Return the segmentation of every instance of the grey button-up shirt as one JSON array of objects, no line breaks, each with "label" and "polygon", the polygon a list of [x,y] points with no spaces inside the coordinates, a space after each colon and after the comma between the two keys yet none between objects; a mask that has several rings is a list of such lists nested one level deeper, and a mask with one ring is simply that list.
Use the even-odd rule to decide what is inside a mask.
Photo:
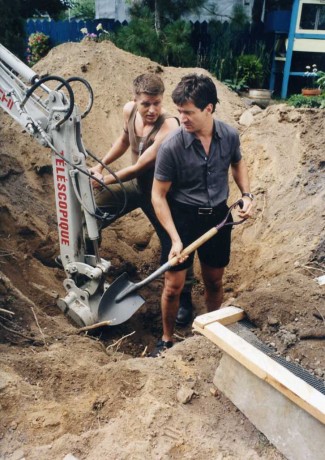
[{"label": "grey button-up shirt", "polygon": [[190,205],[199,206],[215,207],[222,202],[227,200],[229,192],[228,175],[230,165],[240,162],[241,158],[239,135],[235,129],[220,121],[214,119],[214,131],[210,147],[209,155],[206,154],[201,142],[193,133],[189,133],[180,128],[172,133],[161,145],[158,152],[155,169],[155,178],[160,181],[172,182],[170,196],[176,201]]}]

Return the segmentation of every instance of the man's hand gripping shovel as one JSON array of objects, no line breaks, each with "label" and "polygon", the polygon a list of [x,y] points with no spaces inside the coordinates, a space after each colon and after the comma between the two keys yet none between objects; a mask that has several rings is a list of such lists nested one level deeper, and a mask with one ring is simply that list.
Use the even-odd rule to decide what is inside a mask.
[{"label": "man's hand gripping shovel", "polygon": [[136,293],[139,289],[156,279],[172,267],[178,264],[180,258],[187,256],[193,252],[202,245],[218,233],[222,227],[236,225],[243,223],[247,219],[242,219],[238,221],[228,222],[227,221],[232,210],[237,207],[243,208],[243,200],[241,199],[231,205],[223,221],[208,231],[182,251],[181,256],[175,256],[146,278],[140,282],[136,283],[132,283],[128,278],[128,274],[124,273],[111,284],[102,296],[98,310],[98,320],[101,322],[108,321],[112,326],[121,324],[126,321],[144,304],[145,300],[140,295]]}]

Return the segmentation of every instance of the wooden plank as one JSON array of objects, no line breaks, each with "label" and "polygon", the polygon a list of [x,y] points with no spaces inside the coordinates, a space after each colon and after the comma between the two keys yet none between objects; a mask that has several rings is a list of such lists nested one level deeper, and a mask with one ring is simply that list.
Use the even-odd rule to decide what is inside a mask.
[{"label": "wooden plank", "polygon": [[208,325],[217,321],[221,324],[228,325],[238,321],[244,318],[245,312],[241,309],[237,307],[233,306],[228,306],[196,317],[193,324],[194,327],[204,329]]},{"label": "wooden plank", "polygon": [[194,325],[194,329],[204,335],[224,351],[261,379],[265,381],[275,388],[293,402],[324,424],[325,424],[325,396],[307,383],[295,375],[265,354],[228,329],[217,321],[202,328]]}]

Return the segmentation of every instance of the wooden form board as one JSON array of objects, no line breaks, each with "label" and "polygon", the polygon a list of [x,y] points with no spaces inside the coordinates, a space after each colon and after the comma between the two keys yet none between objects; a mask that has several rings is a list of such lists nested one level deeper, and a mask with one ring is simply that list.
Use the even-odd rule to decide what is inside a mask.
[{"label": "wooden form board", "polygon": [[230,324],[236,320],[232,321],[232,318],[240,316],[240,310],[244,316],[243,310],[233,307],[227,307],[216,311],[200,316],[195,319],[193,326],[196,331],[204,335],[230,356],[236,360],[258,377],[268,383],[284,395],[293,402],[313,416],[325,425],[325,396],[317,390],[282,366],[278,363],[230,330],[223,324]]},{"label": "wooden form board", "polygon": [[201,315],[196,317],[193,325],[195,329],[204,329],[206,326],[215,322],[219,322],[220,324],[227,325],[234,323],[244,318],[245,314],[243,310],[237,307],[229,306],[230,307],[225,307],[218,310]]}]

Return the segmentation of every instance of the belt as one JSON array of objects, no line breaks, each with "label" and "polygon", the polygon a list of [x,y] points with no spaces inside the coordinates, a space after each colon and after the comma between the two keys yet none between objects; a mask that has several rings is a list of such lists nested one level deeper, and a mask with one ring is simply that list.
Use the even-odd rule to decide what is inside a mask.
[{"label": "belt", "polygon": [[215,207],[207,207],[201,206],[199,207],[179,202],[175,201],[174,201],[170,204],[177,209],[183,209],[192,213],[196,215],[212,215],[226,210],[227,206],[226,201],[222,202],[218,205]]},{"label": "belt", "polygon": [[214,214],[215,210],[214,208],[210,207],[200,207],[196,209],[198,210],[197,211],[198,215],[209,215]]}]

